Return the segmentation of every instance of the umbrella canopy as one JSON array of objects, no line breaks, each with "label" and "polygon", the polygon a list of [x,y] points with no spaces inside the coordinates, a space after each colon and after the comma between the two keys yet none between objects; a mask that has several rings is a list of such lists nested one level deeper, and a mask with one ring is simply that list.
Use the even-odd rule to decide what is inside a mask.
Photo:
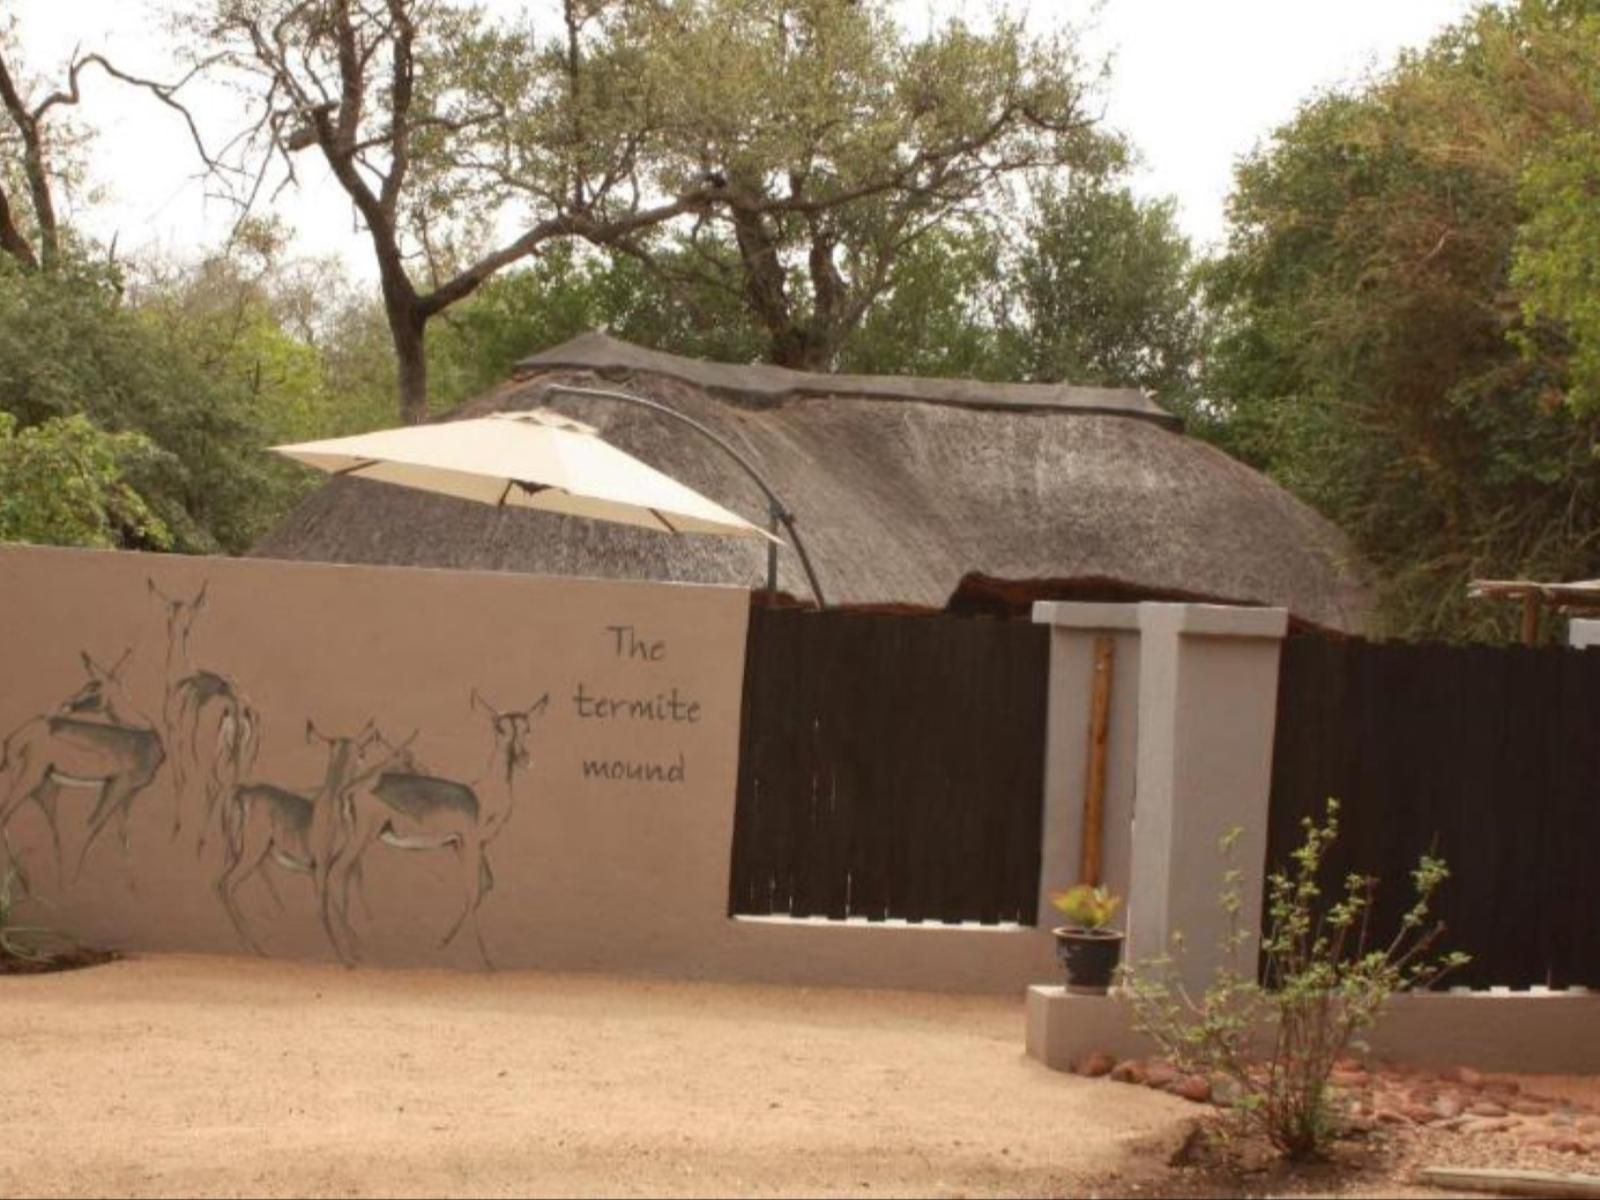
[{"label": "umbrella canopy", "polygon": [[435,424],[403,427],[342,438],[273,447],[280,454],[331,473],[381,481],[502,507],[527,508],[639,526],[674,533],[708,533],[779,541],[773,535],[601,439],[594,428],[543,408]]}]

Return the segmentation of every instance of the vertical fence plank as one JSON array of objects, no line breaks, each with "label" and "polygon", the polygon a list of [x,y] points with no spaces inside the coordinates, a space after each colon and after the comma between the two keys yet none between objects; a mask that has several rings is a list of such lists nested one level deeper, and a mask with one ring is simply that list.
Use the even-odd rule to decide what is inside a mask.
[{"label": "vertical fence plank", "polygon": [[[861,901],[858,910],[872,920],[884,920],[895,914],[898,900],[893,873],[896,845],[899,835],[899,816],[894,799],[897,776],[895,765],[882,748],[888,744],[890,727],[898,717],[893,704],[879,694],[864,709],[860,756],[862,853],[860,859],[862,878],[858,885]],[[884,663],[894,652],[890,619],[880,616],[862,616],[857,621],[859,642],[851,648],[852,659],[863,673],[881,675]]]}]

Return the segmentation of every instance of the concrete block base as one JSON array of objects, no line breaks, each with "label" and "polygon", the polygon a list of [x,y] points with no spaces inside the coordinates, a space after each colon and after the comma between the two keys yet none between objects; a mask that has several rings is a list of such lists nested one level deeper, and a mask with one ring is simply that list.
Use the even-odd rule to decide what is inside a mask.
[{"label": "concrete block base", "polygon": [[1155,1055],[1156,1045],[1134,1031],[1131,1003],[1115,994],[1105,997],[1070,994],[1061,986],[1030,985],[1026,999],[1026,1053],[1052,1069],[1067,1071],[1080,1056],[1100,1050],[1121,1059]]},{"label": "concrete block base", "polygon": [[[1404,994],[1393,998],[1380,1024],[1363,1038],[1376,1059],[1432,1068],[1463,1065],[1486,1071],[1534,1073],[1600,1073],[1600,994],[1589,992]],[[1134,1031],[1132,1006],[1125,998],[1073,996],[1058,986],[1030,986],[1026,1004],[1026,1052],[1052,1069],[1067,1070],[1081,1055],[1100,1050],[1121,1058],[1149,1056],[1157,1051],[1152,1042]]]}]

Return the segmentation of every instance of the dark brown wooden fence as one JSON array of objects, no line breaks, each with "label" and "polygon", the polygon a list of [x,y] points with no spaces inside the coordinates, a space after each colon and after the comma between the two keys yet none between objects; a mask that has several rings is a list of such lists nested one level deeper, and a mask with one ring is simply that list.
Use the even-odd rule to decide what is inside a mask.
[{"label": "dark brown wooden fence", "polygon": [[1409,872],[1424,851],[1442,856],[1451,871],[1437,907],[1448,928],[1439,946],[1472,954],[1472,965],[1446,979],[1447,986],[1600,986],[1600,652],[1562,648],[1463,647],[1296,638],[1286,641],[1281,666],[1268,862],[1280,866],[1299,842],[1301,817],[1319,814],[1327,797],[1341,800],[1341,832],[1327,879],[1340,880],[1351,871],[1381,879],[1374,929],[1392,932],[1411,897]]},{"label": "dark brown wooden fence", "polygon": [[730,913],[1034,924],[1038,897],[1049,636],[1047,627],[992,619],[754,609],[751,615],[746,671],[739,784],[732,858]]}]

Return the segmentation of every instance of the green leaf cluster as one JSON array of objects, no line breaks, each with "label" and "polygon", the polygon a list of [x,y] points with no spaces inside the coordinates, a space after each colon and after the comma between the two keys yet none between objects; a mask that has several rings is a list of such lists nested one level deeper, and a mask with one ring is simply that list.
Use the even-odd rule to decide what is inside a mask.
[{"label": "green leaf cluster", "polygon": [[6,420],[0,471],[9,485],[0,507],[0,536],[22,540],[193,552],[243,552],[316,482],[309,474],[265,452],[268,446],[383,420],[390,410],[383,364],[366,357],[356,368],[369,377],[364,388],[338,389],[340,357],[288,327],[287,300],[251,273],[248,256],[238,251],[183,270],[143,267],[131,277],[75,259],[58,271],[26,272],[0,265],[0,414]]},{"label": "green leaf cluster", "polygon": [[171,547],[171,534],[128,479],[129,472],[155,451],[149,440],[136,433],[107,434],[80,414],[52,418],[39,425],[19,430],[15,416],[0,410],[0,541],[106,548],[132,544],[161,550]]},{"label": "green leaf cluster", "polygon": [[[1118,176],[1073,176],[1039,188],[1022,202],[978,219],[951,219],[900,250],[892,280],[838,344],[836,365],[841,372],[1143,387],[1180,412],[1190,413],[1202,344],[1193,255],[1168,201],[1140,201]],[[755,362],[768,358],[769,336],[739,293],[736,246],[708,239],[672,244],[664,234],[647,261],[630,254],[585,252],[566,242],[551,246],[528,267],[504,273],[444,315],[428,333],[435,409],[445,409],[502,381],[515,361],[593,328],[666,352],[718,361]],[[699,277],[706,270],[720,273],[712,283]]]}]

